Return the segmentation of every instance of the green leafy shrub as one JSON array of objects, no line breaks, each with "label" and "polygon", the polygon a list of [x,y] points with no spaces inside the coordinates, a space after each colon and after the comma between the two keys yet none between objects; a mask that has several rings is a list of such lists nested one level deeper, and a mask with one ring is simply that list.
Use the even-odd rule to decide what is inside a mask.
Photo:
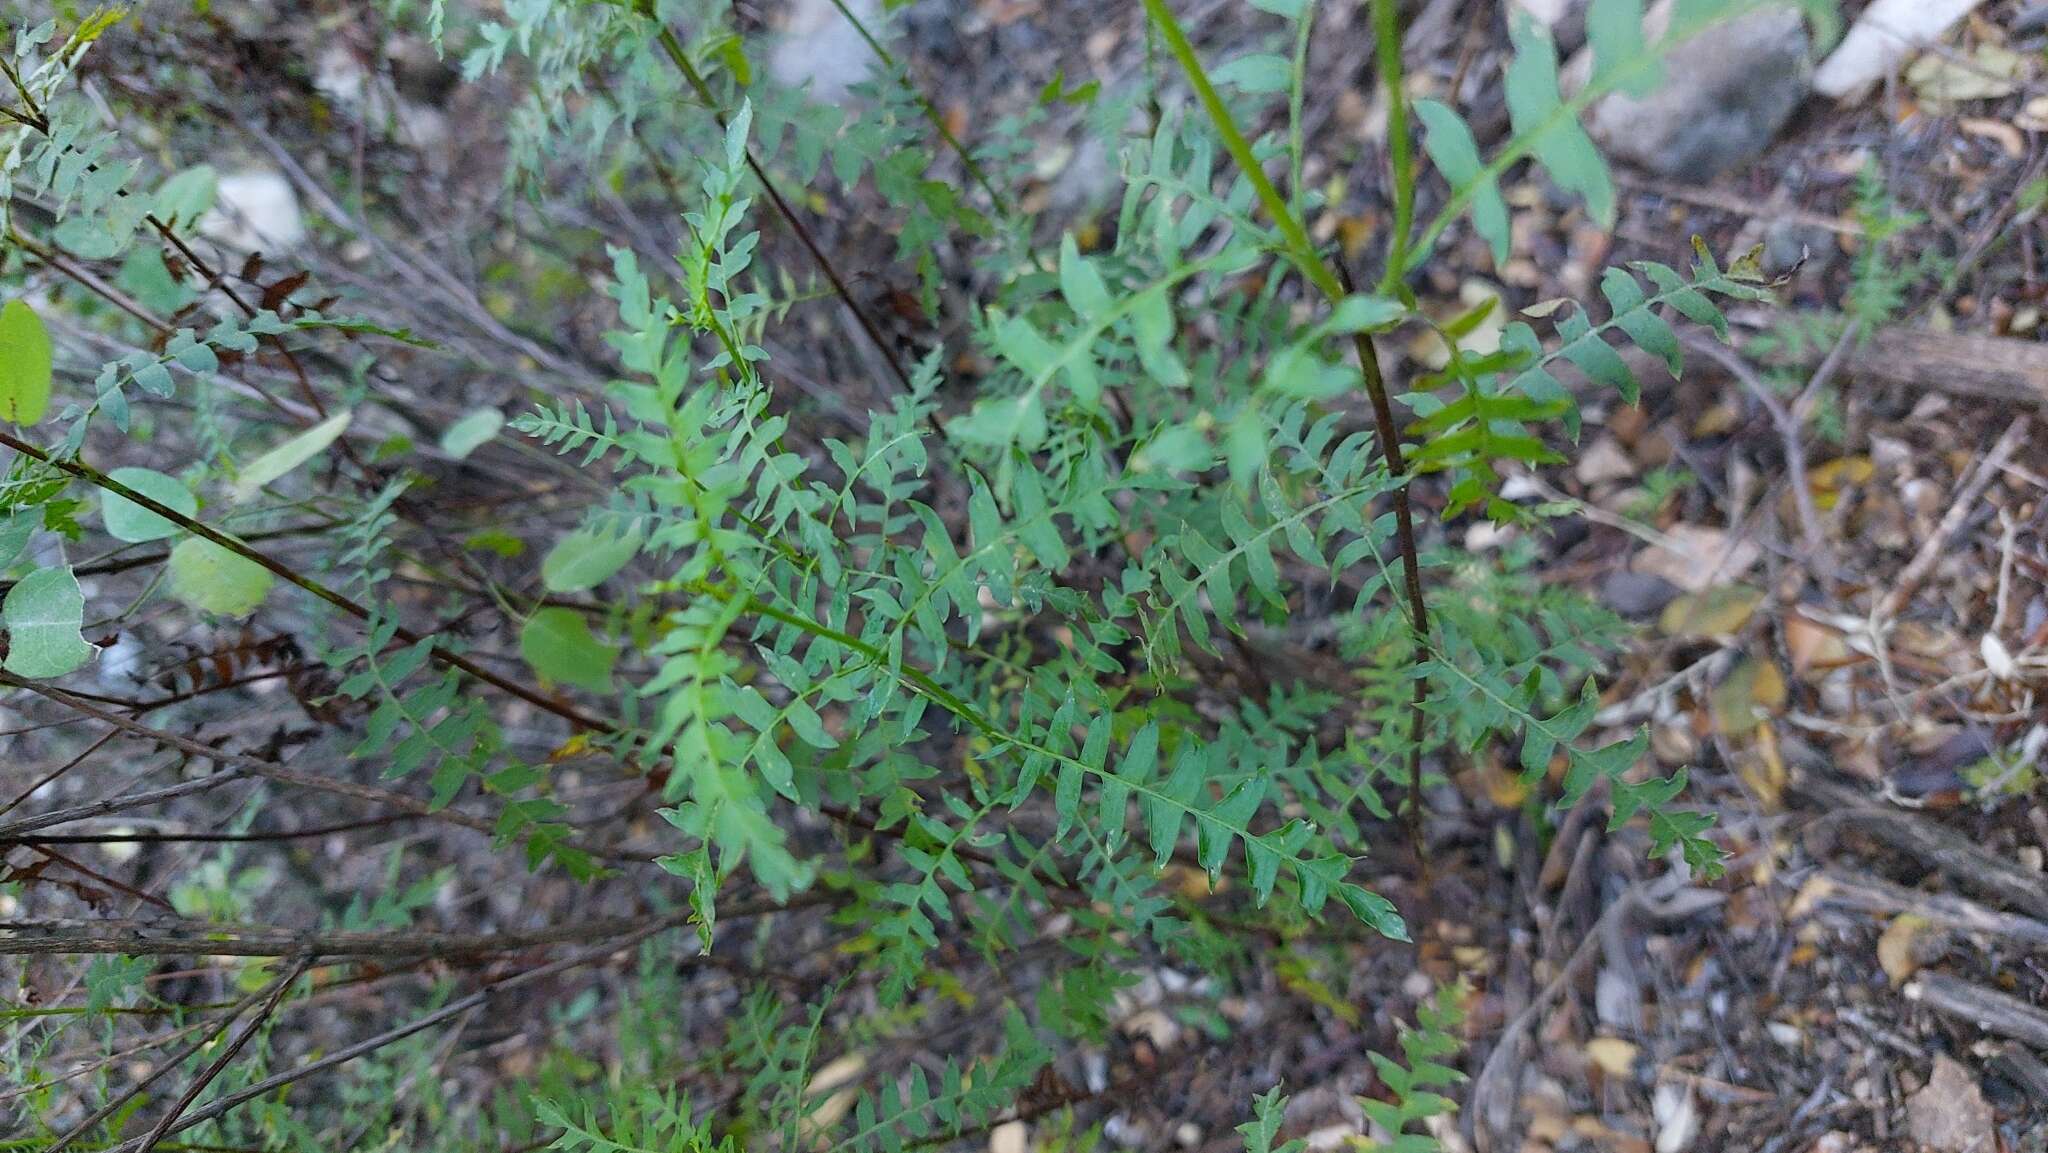
[{"label": "green leafy shrub", "polygon": [[[374,1130],[478,1134],[578,1151],[736,1148],[758,1135],[834,1150],[918,1148],[998,1123],[1072,1045],[1105,1035],[1117,994],[1162,960],[1228,977],[1260,934],[1317,919],[1401,940],[1410,928],[1357,865],[1375,836],[1419,835],[1430,771],[1503,742],[1546,802],[1573,805],[1604,781],[1617,826],[1644,817],[1653,851],[1717,872],[1709,818],[1677,804],[1686,778],[1643,774],[1644,734],[1600,731],[1596,677],[1624,633],[1611,615],[1527,575],[1525,550],[1485,560],[1430,541],[1422,512],[1536,523],[1500,491],[1506,471],[1563,461],[1580,431],[1570,373],[1635,400],[1620,341],[1682,368],[1674,321],[1726,330],[1718,302],[1766,295],[1748,261],[1608,268],[1597,300],[1506,327],[1495,352],[1459,347],[1483,313],[1437,324],[1408,287],[1449,235],[1469,228],[1501,259],[1510,240],[1500,181],[1526,159],[1609,224],[1616,194],[1577,116],[1603,94],[1654,87],[1663,58],[1755,0],[1691,0],[1647,43],[1639,0],[1595,0],[1591,80],[1567,95],[1548,36],[1519,22],[1505,82],[1513,134],[1487,152],[1451,106],[1406,95],[1395,4],[1372,5],[1387,112],[1391,233],[1368,289],[1309,236],[1300,78],[1314,3],[1258,0],[1296,47],[1207,69],[1164,0],[1143,0],[1151,32],[1177,69],[1144,97],[1191,90],[1194,101],[1123,144],[1126,185],[1107,244],[1041,243],[1011,198],[1028,158],[1001,144],[966,152],[892,62],[857,112],[819,106],[755,76],[720,4],[512,4],[494,19],[437,3],[413,12],[479,82],[517,71],[527,95],[510,114],[514,181],[545,188],[556,154],[668,190],[684,242],[662,270],[625,245],[608,252],[615,380],[522,370],[524,412],[474,411],[422,428],[374,363],[432,344],[368,299],[357,316],[310,308],[304,279],[241,298],[181,238],[212,200],[206,176],[163,172],[71,84],[86,49],[119,28],[120,13],[16,30],[0,190],[34,208],[11,217],[0,407],[12,456],[0,501],[9,695],[70,708],[108,622],[159,611],[181,621],[287,621],[310,642],[293,684],[309,715],[375,783],[327,786],[489,832],[544,874],[642,889],[657,912],[584,943],[626,946],[681,925],[715,958],[759,916],[828,906],[860,1012],[836,1010],[831,992],[747,1000],[717,1055],[688,1054],[675,1022],[653,1023],[608,1072],[562,1045],[516,1091],[447,1131],[424,1033],[395,1036],[334,1110],[297,1113],[261,1087],[278,1061],[262,1040],[200,1099],[248,1105],[193,1113],[170,1134],[330,1143]],[[969,383],[940,351],[905,359],[831,265],[767,267],[764,220],[824,261],[787,190],[814,185],[885,201],[926,310],[946,299],[937,242],[959,243],[989,290],[962,322],[986,370]],[[887,368],[888,399],[842,439],[806,427],[770,347],[804,298],[840,295]],[[433,512],[437,472],[499,448],[579,495],[574,529],[547,540],[514,514],[463,526]],[[983,1025],[957,1060],[866,1077],[830,1120],[809,1087],[820,1057],[914,1030],[950,1002],[975,1007]],[[1406,1127],[1445,1108],[1459,1017],[1446,999],[1379,1069],[1395,1100],[1371,1106],[1399,1149],[1426,1145]],[[663,819],[654,875],[561,794],[559,764],[645,781]],[[1333,619],[1346,676],[1256,683],[1297,616]],[[126,605],[81,591],[105,545],[158,542],[160,576]],[[146,264],[176,323],[132,316],[67,267]],[[1447,365],[1391,396],[1375,343],[1428,326],[1445,338]],[[393,869],[389,893],[350,907],[347,932],[402,931],[433,898]],[[134,349],[53,378],[49,320]],[[216,773],[287,791],[321,783],[256,750],[218,759]],[[961,948],[990,973],[1031,955],[1031,980],[973,990],[937,955]],[[10,1026],[22,1069],[46,1070],[59,1026],[40,1016]],[[1250,904],[1224,919],[1167,873],[1238,885]],[[255,897],[226,882],[185,911],[230,926]],[[129,999],[141,976],[107,971],[93,981],[100,1007]],[[716,1099],[672,1090],[708,1068],[738,1088]],[[1044,104],[1139,99],[1050,82]],[[1217,692],[1223,671],[1258,691]],[[125,1113],[93,1129],[118,1141]]]}]

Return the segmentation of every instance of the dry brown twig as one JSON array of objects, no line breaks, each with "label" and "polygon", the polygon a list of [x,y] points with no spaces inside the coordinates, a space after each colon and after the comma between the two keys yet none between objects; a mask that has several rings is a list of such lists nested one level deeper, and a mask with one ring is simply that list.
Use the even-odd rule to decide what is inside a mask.
[{"label": "dry brown twig", "polygon": [[[492,933],[384,932],[312,932],[277,926],[113,919],[0,922],[0,955],[118,954],[127,955],[305,956],[330,958],[397,957],[463,958],[494,955],[560,944],[578,943],[686,925],[694,914],[688,910],[621,918],[594,918],[540,930]],[[813,895],[784,902],[737,903],[719,908],[721,922],[826,903],[826,896]]]},{"label": "dry brown twig", "polygon": [[[156,1137],[167,1137],[216,1118],[253,1099],[269,1094],[314,1074],[340,1066],[488,1004],[494,997],[577,967],[599,962],[635,945],[659,931],[659,926],[650,926],[599,946],[484,985],[479,989],[418,1018],[269,1077],[222,1097],[181,1117]],[[107,1153],[142,1153],[142,1139],[137,1138],[112,1147]]]},{"label": "dry brown twig", "polygon": [[1608,936],[1619,931],[1630,917],[1641,915],[1657,921],[1681,920],[1720,903],[1726,895],[1708,890],[1688,889],[1681,874],[1673,873],[1653,880],[1636,882],[1605,910],[1596,926],[1582,938],[1559,972],[1501,1032],[1494,1048],[1473,1081],[1470,1111],[1472,1138],[1479,1153],[1492,1153],[1508,1139],[1516,1103],[1511,1071],[1519,1069],[1528,1036],[1565,992],[1583,976]]},{"label": "dry brown twig", "polygon": [[1944,1014],[1970,1023],[1987,1032],[2038,1047],[2048,1047],[2048,1012],[2012,996],[1942,973],[1927,973],[1906,985],[1903,990],[1905,997]]},{"label": "dry brown twig", "polygon": [[1986,490],[2027,437],[2030,421],[2026,414],[2017,416],[1960,486],[1947,512],[1913,558],[1872,610],[1870,627],[1873,634],[1881,635],[1930,574]]},{"label": "dry brown twig", "polygon": [[[54,1140],[43,1153],[57,1153],[178,1067],[228,1029],[240,1015],[259,1000],[280,994],[305,970],[302,962],[292,967],[289,972],[252,991],[236,1002],[217,1020],[192,1027],[204,1030],[204,1035],[194,1039],[154,1065],[150,1072],[88,1114]],[[265,1012],[274,1010],[273,1000]]]},{"label": "dry brown twig", "polygon": [[[119,796],[17,820],[0,826],[0,843],[45,827],[158,803],[177,797],[208,790],[252,776],[377,803],[409,814],[494,835],[498,827],[494,821],[451,808],[436,809],[422,800],[390,790],[299,770],[254,755],[222,749],[137,722],[73,694],[0,672],[0,685],[27,690],[129,734],[224,766],[218,773],[164,788]],[[594,855],[615,860],[652,860],[652,854],[637,854],[577,838],[564,842]]]},{"label": "dry brown twig", "polygon": [[163,1139],[180,1116],[235,1058],[276,1010],[287,992],[307,968],[310,959],[300,956],[283,976],[276,979],[268,996],[237,1035],[191,1082],[142,1141],[138,1153],[150,1153]]},{"label": "dry brown twig", "polygon": [[[1765,408],[1779,434],[1786,460],[1787,480],[1798,512],[1805,563],[1819,575],[1832,574],[1834,568],[1808,481],[1803,440],[1803,415],[1787,409],[1748,361],[1714,339],[1687,336],[1687,347],[1712,359],[1730,373]],[[1832,373],[1831,363],[1840,363],[1835,352],[1814,377],[1821,380],[1822,372]]]}]

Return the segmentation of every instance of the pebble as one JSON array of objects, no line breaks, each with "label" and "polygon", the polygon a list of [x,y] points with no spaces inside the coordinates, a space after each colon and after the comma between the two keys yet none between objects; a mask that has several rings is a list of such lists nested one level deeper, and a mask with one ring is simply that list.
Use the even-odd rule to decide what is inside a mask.
[{"label": "pebble", "polygon": [[380,132],[389,127],[397,140],[432,158],[446,161],[450,130],[446,115],[438,109],[398,95],[369,70],[355,52],[346,45],[338,42],[329,44],[313,62],[313,86],[339,108],[358,118],[367,126]]},{"label": "pebble", "polygon": [[296,192],[284,174],[271,169],[250,169],[222,175],[217,182],[215,205],[198,223],[199,233],[215,242],[236,250],[274,252],[294,248],[306,239],[306,225]]},{"label": "pebble", "polygon": [[1601,599],[1612,610],[1623,617],[1640,620],[1656,617],[1681,591],[1669,582],[1654,575],[1623,570],[1610,573],[1601,586]]},{"label": "pebble", "polygon": [[1860,100],[1916,50],[1939,39],[1948,29],[1980,5],[1981,0],[1876,0],[1863,10],[1850,30],[1816,73],[1814,86],[1822,94],[1850,103]]},{"label": "pebble", "polygon": [[1575,475],[1579,482],[1589,488],[1605,482],[1632,478],[1637,472],[1636,466],[1614,437],[1602,435],[1585,449],[1575,467]]}]

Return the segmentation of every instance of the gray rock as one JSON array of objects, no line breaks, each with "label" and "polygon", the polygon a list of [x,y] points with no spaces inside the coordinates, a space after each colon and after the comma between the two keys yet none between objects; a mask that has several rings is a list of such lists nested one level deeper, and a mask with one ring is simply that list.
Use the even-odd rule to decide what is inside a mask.
[{"label": "gray rock", "polygon": [[[868,78],[878,58],[855,26],[828,0],[798,0],[791,5],[788,21],[768,56],[768,72],[778,83],[792,87],[808,87],[812,100],[835,105],[846,100],[852,87]],[[881,34],[881,6],[873,0],[852,0],[846,6],[871,33]]]},{"label": "gray rock", "polygon": [[2000,1146],[1995,1132],[1996,1118],[1974,1074],[1966,1067],[1946,1055],[1937,1055],[1927,1085],[1907,1099],[1908,1128],[1914,1140],[1937,1153],[1992,1153]]},{"label": "gray rock", "polygon": [[1609,154],[1666,177],[1704,181],[1760,154],[1807,95],[1813,75],[1812,45],[1802,17],[1795,7],[1763,8],[1697,36],[1666,60],[1664,86],[1644,98],[1615,93],[1598,102],[1587,119],[1587,128]]},{"label": "gray rock", "polygon": [[1661,578],[1653,575],[1621,570],[1610,574],[1602,584],[1601,598],[1611,610],[1624,617],[1640,620],[1655,616],[1680,594],[1680,589]]},{"label": "gray rock", "polygon": [[1810,268],[1826,269],[1839,249],[1834,233],[1823,227],[1794,220],[1781,219],[1770,223],[1764,234],[1763,266],[1766,274],[1775,277],[1784,275],[1803,265]]},{"label": "gray rock", "polygon": [[1091,135],[1079,145],[1054,179],[1050,191],[1050,208],[1063,218],[1079,215],[1100,205],[1122,187],[1121,176],[1104,143],[1098,137]]}]

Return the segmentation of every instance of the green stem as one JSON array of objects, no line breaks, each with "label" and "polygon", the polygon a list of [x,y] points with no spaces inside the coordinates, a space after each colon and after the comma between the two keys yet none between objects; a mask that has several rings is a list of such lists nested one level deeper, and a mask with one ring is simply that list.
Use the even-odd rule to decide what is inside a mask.
[{"label": "green stem", "polygon": [[956,154],[970,178],[989,198],[996,215],[1007,218],[1011,215],[1010,206],[963,143],[945,124],[944,119],[930,99],[914,83],[909,73],[871,32],[864,21],[842,0],[830,0],[834,8],[855,30],[886,69],[895,74],[916,100],[924,117],[946,145]]},{"label": "green stem", "polygon": [[1409,126],[1409,110],[1404,88],[1397,0],[1374,0],[1374,29],[1378,70],[1387,96],[1388,116],[1387,132],[1394,204],[1394,220],[1389,252],[1379,289],[1381,295],[1397,295],[1407,261],[1406,248],[1414,217],[1414,194],[1417,177]]},{"label": "green stem", "polygon": [[1291,167],[1289,191],[1298,207],[1303,197],[1304,138],[1303,116],[1308,48],[1315,15],[1315,0],[1307,0],[1298,19],[1289,107],[1289,152]]},{"label": "green stem", "polygon": [[1346,295],[1338,280],[1319,255],[1305,228],[1261,167],[1252,148],[1209,79],[1204,68],[1178,22],[1163,0],[1142,0],[1149,16],[1189,81],[1230,155],[1251,183],[1258,198],[1284,239],[1290,255],[1305,276],[1333,303]]},{"label": "green stem", "polygon": [[[1145,8],[1179,63],[1235,162],[1247,177],[1305,275],[1335,304],[1356,289],[1342,264],[1325,260],[1259,165],[1251,147],[1213,87],[1193,49],[1164,0],[1143,0]],[[1399,482],[1393,493],[1398,545],[1403,559],[1405,592],[1416,661],[1421,663],[1430,643],[1427,607],[1420,575],[1420,560],[1406,465],[1372,334],[1361,330],[1352,336],[1363,383],[1372,403],[1377,435],[1391,475]],[[1414,163],[1407,137],[1407,118],[1400,77],[1400,41],[1395,0],[1379,0],[1375,14],[1377,49],[1391,104],[1389,126],[1397,218],[1412,217]],[[1426,870],[1421,819],[1421,743],[1426,732],[1427,677],[1416,677],[1410,712],[1408,827],[1419,866]],[[1385,276],[1387,284],[1398,286],[1402,265],[1391,258]],[[1398,235],[1407,232],[1405,225],[1396,228],[1395,253],[1402,251]]]},{"label": "green stem", "polygon": [[[864,334],[881,355],[905,393],[913,391],[912,376],[893,346],[867,311],[859,304],[836,267],[769,176],[750,145],[745,149],[745,160],[751,172],[768,196],[772,206],[794,235],[852,315]],[[701,103],[712,110],[714,120],[723,131],[727,122],[714,93],[689,58],[687,51],[672,30],[663,25],[657,32],[657,42]]]},{"label": "green stem", "polygon": [[[1008,731],[970,702],[951,691],[923,671],[907,665],[891,668],[887,653],[857,637],[803,615],[749,597],[739,606],[743,611],[793,626],[816,638],[838,644],[862,656],[912,690],[936,704],[993,741],[1029,753],[1039,754],[1053,762],[1074,767],[1095,778],[1110,779],[1116,776],[1107,766],[1099,766]],[[1215,818],[1148,783],[1117,777],[1134,796],[1161,802],[1198,821]],[[1297,862],[1301,859],[1265,834],[1253,833],[1249,827],[1225,826],[1231,834],[1281,860]],[[693,585],[691,591],[715,597],[728,595],[726,590],[706,585]]]}]

